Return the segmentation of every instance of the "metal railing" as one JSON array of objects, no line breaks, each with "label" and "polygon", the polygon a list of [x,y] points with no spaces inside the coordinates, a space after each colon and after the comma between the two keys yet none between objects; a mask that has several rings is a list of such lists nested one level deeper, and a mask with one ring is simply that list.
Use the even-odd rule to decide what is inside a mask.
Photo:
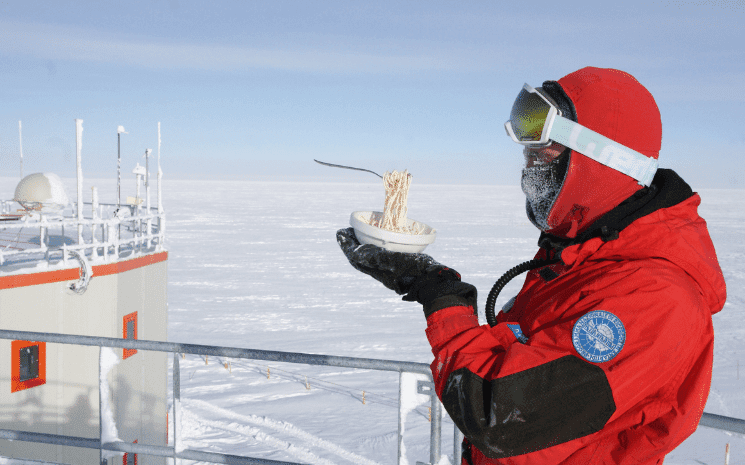
[{"label": "metal railing", "polygon": [[[149,208],[138,205],[95,203],[82,203],[87,213],[81,220],[76,217],[77,204],[56,215],[45,214],[31,210],[18,213],[18,218],[13,221],[3,221],[0,225],[0,231],[9,234],[9,238],[2,238],[0,248],[0,266],[12,262],[61,261],[66,264],[69,257],[68,252],[76,252],[94,262],[116,261],[124,255],[144,253],[163,247],[165,228],[165,214],[156,207]],[[38,243],[19,245],[19,239],[23,230],[34,231],[32,235],[35,240],[38,236]],[[16,201],[0,201],[0,213],[6,216],[13,214],[11,206]],[[49,245],[50,236],[60,240],[61,244]]]},{"label": "metal railing", "polygon": [[745,420],[714,414],[704,412],[699,424],[701,426],[745,435]]},{"label": "metal railing", "polygon": [[[326,355],[272,351],[128,339],[20,331],[0,330],[0,339],[34,341],[99,347],[99,351],[104,347],[144,350],[173,353],[173,446],[161,446],[127,443],[121,441],[102,443],[101,438],[87,438],[0,429],[0,439],[27,441],[86,448],[99,449],[102,455],[104,450],[204,461],[215,463],[265,465],[301,465],[296,463],[184,449],[179,446],[178,419],[180,415],[180,354],[191,354],[312,365],[354,368],[399,372],[398,463],[401,463],[402,435],[403,418],[402,417],[401,388],[404,375],[409,373],[425,375],[428,381],[417,381],[417,393],[430,396],[431,413],[430,444],[430,465],[439,463],[441,454],[440,449],[442,418],[441,404],[435,392],[429,365],[425,363],[346,357]],[[459,464],[461,434],[454,427],[454,453]],[[415,462],[419,465],[428,465],[424,462]],[[102,398],[99,384],[99,401]]]},{"label": "metal railing", "polygon": [[[0,330],[0,339],[35,341],[90,346],[145,350],[173,353],[173,422],[174,434],[173,447],[119,442],[102,443],[100,438],[86,438],[11,430],[0,429],[0,439],[16,440],[95,449],[131,453],[228,464],[273,465],[302,465],[297,463],[184,449],[178,447],[178,422],[180,399],[180,375],[179,354],[209,355],[246,359],[301,364],[355,368],[399,372],[399,415],[398,462],[401,462],[402,435],[401,382],[405,373],[421,374],[428,377],[428,382],[418,382],[418,393],[430,395],[432,415],[430,433],[430,465],[439,464],[442,418],[442,408],[433,386],[429,365],[423,363],[286,352],[140,340],[19,331]],[[718,415],[704,412],[698,425],[745,435],[745,420]],[[462,433],[454,426],[453,446],[454,464],[460,464]],[[421,461],[416,465],[427,465]]]}]

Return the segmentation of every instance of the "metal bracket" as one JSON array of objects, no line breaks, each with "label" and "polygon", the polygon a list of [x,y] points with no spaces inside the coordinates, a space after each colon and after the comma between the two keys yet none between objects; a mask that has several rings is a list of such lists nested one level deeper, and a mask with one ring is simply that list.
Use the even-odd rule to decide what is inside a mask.
[{"label": "metal bracket", "polygon": [[423,394],[431,396],[435,396],[435,387],[433,382],[422,380],[417,380],[417,391],[419,394]]},{"label": "metal bracket", "polygon": [[70,284],[68,289],[78,294],[82,294],[86,291],[93,273],[92,267],[85,257],[84,251],[79,252],[75,250],[67,249],[68,254],[79,262],[81,266],[80,279]]}]

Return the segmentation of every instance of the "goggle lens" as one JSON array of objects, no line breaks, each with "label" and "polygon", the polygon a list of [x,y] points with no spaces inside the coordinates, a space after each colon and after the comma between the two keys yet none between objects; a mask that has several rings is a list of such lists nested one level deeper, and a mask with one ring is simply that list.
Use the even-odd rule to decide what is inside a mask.
[{"label": "goggle lens", "polygon": [[510,115],[510,121],[513,132],[519,141],[539,141],[541,137],[548,114],[551,108],[550,105],[535,92],[530,92],[523,88],[514,103]]}]

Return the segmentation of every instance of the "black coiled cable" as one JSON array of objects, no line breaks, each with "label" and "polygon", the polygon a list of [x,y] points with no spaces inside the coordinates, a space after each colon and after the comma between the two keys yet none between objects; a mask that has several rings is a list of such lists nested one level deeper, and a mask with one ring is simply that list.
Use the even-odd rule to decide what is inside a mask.
[{"label": "black coiled cable", "polygon": [[508,271],[501,277],[497,281],[492,288],[487,298],[485,312],[486,318],[489,325],[493,328],[497,323],[495,313],[495,306],[497,298],[499,294],[509,281],[524,272],[552,264],[558,263],[561,259],[555,258],[553,259],[535,259],[525,262],[514,267]]}]

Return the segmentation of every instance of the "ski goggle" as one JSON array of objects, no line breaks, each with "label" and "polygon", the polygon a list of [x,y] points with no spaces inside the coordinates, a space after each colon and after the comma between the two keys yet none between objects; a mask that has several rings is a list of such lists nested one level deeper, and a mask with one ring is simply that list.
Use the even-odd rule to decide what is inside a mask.
[{"label": "ski goggle", "polygon": [[555,102],[539,90],[525,83],[513,105],[509,119],[505,124],[506,133],[517,143],[527,147],[536,148],[550,145],[552,141],[557,142],[602,164],[634,178],[641,185],[650,186],[659,164],[656,159],[644,155],[564,117]]},{"label": "ski goggle", "polygon": [[504,124],[508,134],[516,143],[527,146],[546,146],[550,144],[549,133],[556,115],[563,115],[556,104],[550,98],[528,84],[524,84],[514,103],[510,115],[510,119]]}]

